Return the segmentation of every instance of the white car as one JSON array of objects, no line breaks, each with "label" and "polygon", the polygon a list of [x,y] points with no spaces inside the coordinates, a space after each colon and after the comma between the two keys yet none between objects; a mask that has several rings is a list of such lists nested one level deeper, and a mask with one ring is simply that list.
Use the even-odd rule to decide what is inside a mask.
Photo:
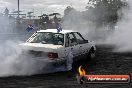
[{"label": "white car", "polygon": [[42,62],[46,61],[47,65],[48,66],[57,67],[63,65],[64,65],[67,70],[71,70],[72,68],[72,64],[73,62],[81,59],[85,59],[89,60],[95,56],[95,52],[96,48],[94,42],[92,41],[85,40],[79,32],[75,32],[71,30],[63,30],[60,32],[58,34],[56,29],[49,29],[45,30],[42,30],[38,31],[31,36],[26,42],[27,43],[19,44],[24,47],[28,51],[28,55],[29,54],[37,60],[40,60]]}]

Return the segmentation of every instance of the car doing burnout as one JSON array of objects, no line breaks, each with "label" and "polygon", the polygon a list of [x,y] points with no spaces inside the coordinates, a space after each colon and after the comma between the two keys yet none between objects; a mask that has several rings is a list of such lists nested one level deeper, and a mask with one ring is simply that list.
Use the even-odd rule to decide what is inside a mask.
[{"label": "car doing burnout", "polygon": [[24,47],[28,52],[28,54],[35,58],[37,60],[46,61],[46,64],[50,66],[57,67],[63,65],[64,65],[67,70],[71,70],[72,69],[72,65],[74,61],[77,61],[85,58],[88,61],[95,56],[95,52],[96,48],[94,42],[92,41],[85,40],[79,32],[75,32],[71,30],[62,30],[62,31],[58,33],[56,29],[49,29],[45,30],[42,30],[38,31],[31,36],[25,43],[19,44]]}]

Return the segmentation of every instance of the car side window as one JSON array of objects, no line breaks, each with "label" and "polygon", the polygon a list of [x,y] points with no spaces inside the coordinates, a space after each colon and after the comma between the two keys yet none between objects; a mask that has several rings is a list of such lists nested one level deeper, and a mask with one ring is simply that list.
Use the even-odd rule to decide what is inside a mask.
[{"label": "car side window", "polygon": [[69,46],[72,46],[77,45],[77,42],[75,37],[73,33],[69,33],[68,38],[69,42]]},{"label": "car side window", "polygon": [[77,33],[74,33],[75,36],[78,44],[82,44],[86,42],[85,41],[83,37],[80,35],[82,34],[80,34],[76,32]]}]

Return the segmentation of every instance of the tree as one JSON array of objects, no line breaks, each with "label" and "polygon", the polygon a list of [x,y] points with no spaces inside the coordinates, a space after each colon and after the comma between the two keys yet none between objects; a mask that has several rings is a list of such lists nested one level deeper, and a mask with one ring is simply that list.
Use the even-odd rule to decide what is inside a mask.
[{"label": "tree", "polygon": [[86,8],[89,9],[86,11],[90,12],[88,11],[92,11],[93,17],[93,19],[89,19],[95,22],[100,25],[100,24],[107,23],[112,23],[110,22],[114,23],[112,22],[116,23],[118,21],[119,17],[118,11],[121,10],[122,7],[127,6],[127,2],[125,2],[121,0],[89,0],[88,5]]}]

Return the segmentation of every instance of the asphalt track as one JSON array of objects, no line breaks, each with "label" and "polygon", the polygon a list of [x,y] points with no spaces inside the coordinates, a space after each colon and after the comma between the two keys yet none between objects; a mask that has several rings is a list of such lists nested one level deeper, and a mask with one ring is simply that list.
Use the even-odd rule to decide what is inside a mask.
[{"label": "asphalt track", "polygon": [[91,62],[85,63],[82,61],[77,62],[73,64],[73,69],[70,71],[63,72],[59,72],[47,74],[41,74],[29,76],[19,76],[5,77],[1,77],[0,80],[0,88],[132,88],[132,84],[131,82],[128,84],[86,84],[82,85],[77,83],[76,76],[76,75],[78,71],[78,68],[81,64],[84,69],[85,69],[87,74],[130,74],[131,77],[132,75],[132,53],[118,53],[112,52],[113,46],[107,45],[98,45],[97,47],[96,58]]}]

